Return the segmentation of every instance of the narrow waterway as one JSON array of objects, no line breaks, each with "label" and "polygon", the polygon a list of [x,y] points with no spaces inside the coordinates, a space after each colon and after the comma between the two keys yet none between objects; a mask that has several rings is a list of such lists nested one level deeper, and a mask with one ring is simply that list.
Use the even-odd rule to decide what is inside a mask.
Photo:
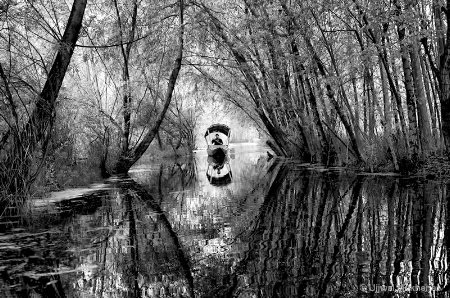
[{"label": "narrow waterway", "polygon": [[235,153],[219,167],[202,151],[195,152],[195,157],[149,164],[142,163],[133,168],[128,176],[114,177],[101,184],[49,194],[47,199],[36,199],[26,206],[21,217],[2,216],[0,220],[0,297],[309,297],[449,297],[450,208],[446,184],[421,178],[405,178],[397,176],[356,174],[337,169],[329,169],[268,158],[265,149],[254,145],[236,146]]}]

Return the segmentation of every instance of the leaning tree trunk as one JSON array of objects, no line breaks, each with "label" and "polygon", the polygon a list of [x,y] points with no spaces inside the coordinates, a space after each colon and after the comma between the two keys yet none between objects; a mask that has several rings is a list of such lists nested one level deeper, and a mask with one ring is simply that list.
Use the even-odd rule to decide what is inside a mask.
[{"label": "leaning tree trunk", "polygon": [[179,20],[180,26],[178,36],[178,49],[177,56],[175,60],[175,64],[170,76],[164,100],[164,104],[162,109],[152,127],[143,138],[142,140],[134,149],[122,151],[115,166],[114,165],[113,173],[126,173],[131,167],[145,152],[157,134],[160,126],[164,118],[172,99],[175,86],[181,66],[183,56],[184,38],[184,0],[179,0]]},{"label": "leaning tree trunk", "polygon": [[[325,131],[321,121],[320,116],[317,100],[310,82],[310,79],[305,75],[305,82],[308,89],[307,90],[311,107],[312,113],[312,117],[317,130],[321,147],[320,158],[321,163],[325,164],[328,158],[329,148],[330,145],[326,137]],[[304,67],[305,66],[301,65],[301,70],[304,71]],[[303,78],[299,72],[300,79],[303,80]]]},{"label": "leaning tree trunk", "polygon": [[[419,153],[419,144],[418,127],[416,114],[416,110],[417,100],[415,95],[414,82],[409,51],[405,43],[406,31],[404,24],[398,21],[396,25],[397,25],[397,31],[398,37],[400,44],[400,48],[401,58],[404,75],[404,83],[406,94],[406,98],[408,114],[409,126],[409,139],[412,156]],[[401,7],[397,0],[393,2],[396,7],[395,12],[397,16],[401,16]],[[408,158],[412,158],[409,155]]]},{"label": "leaning tree trunk", "polygon": [[346,114],[343,110],[340,104],[335,97],[335,93],[332,87],[324,65],[320,59],[313,45],[310,37],[303,32],[302,36],[305,42],[309,52],[315,62],[317,71],[319,71],[320,75],[326,79],[326,85],[327,95],[331,103],[335,109],[346,131],[349,138],[351,147],[353,150],[356,159],[359,164],[363,164],[364,162],[355,133],[352,127],[351,123]]},{"label": "leaning tree trunk", "polygon": [[397,157],[397,152],[396,154],[395,148],[393,144],[392,133],[392,120],[391,105],[386,74],[387,72],[382,63],[379,57],[379,63],[381,79],[382,88],[384,105],[384,116],[385,120],[384,122],[385,132],[385,136],[388,142],[388,145],[391,152],[392,157],[395,171],[398,171],[399,169]]},{"label": "leaning tree trunk", "polygon": [[450,50],[447,45],[444,56],[444,62],[441,68],[441,77],[442,81],[441,88],[441,98],[440,96],[441,104],[441,117],[443,138],[444,144],[447,151],[450,151]]},{"label": "leaning tree trunk", "polygon": [[[8,186],[8,191],[15,192],[27,189],[37,176],[37,172],[32,173],[30,168],[34,153],[40,145],[42,152],[46,152],[47,145],[50,139],[52,128],[56,115],[55,111],[56,107],[55,103],[57,98],[74,50],[76,42],[78,39],[87,2],[87,0],[75,0],[72,5],[71,12],[62,38],[59,42],[60,46],[45,83],[30,117],[23,130],[16,134],[7,134],[8,138],[4,138],[0,147],[8,142],[15,144],[9,147],[14,151],[8,154],[9,159],[3,162],[9,168],[14,169],[13,177],[9,176],[4,173],[0,174],[1,181],[16,181]],[[17,185],[17,181],[23,182]],[[14,140],[7,139],[14,138]]]},{"label": "leaning tree trunk", "polygon": [[[439,51],[439,55],[440,79],[441,83],[440,88],[441,112],[442,131],[444,144],[446,151],[450,153],[450,45],[449,41],[450,35],[450,26],[447,26],[447,39],[445,45],[440,44]],[[450,16],[447,12],[446,16],[447,23],[450,22]],[[447,11],[450,9],[450,1],[447,1]],[[437,40],[443,43],[443,40],[439,39]]]},{"label": "leaning tree trunk", "polygon": [[430,113],[431,123],[432,145],[435,149],[438,143],[439,135],[437,129],[437,124],[435,106],[433,105],[432,96],[435,96],[434,92],[432,92],[432,90],[433,86],[431,82],[432,78],[430,78],[429,74],[429,68],[427,62],[423,57],[421,60],[421,67],[424,74],[423,79],[424,79],[425,95],[426,93],[427,102]]},{"label": "leaning tree trunk", "polygon": [[327,95],[336,110],[337,113],[341,121],[342,122],[347,133],[350,141],[351,147],[353,150],[358,163],[363,164],[364,160],[360,151],[359,148],[355,133],[351,126],[351,124],[347,116],[342,110],[341,106],[340,105],[335,98],[335,94],[334,91],[328,83],[326,87],[327,89]]},{"label": "leaning tree trunk", "polygon": [[[405,144],[407,151],[407,155],[410,156],[411,152],[409,137],[408,132],[406,128],[406,122],[403,113],[398,83],[396,77],[395,64],[392,60],[392,74],[390,73],[389,68],[389,61],[387,52],[385,46],[380,46],[379,39],[374,31],[371,27],[372,27],[366,14],[360,4],[355,0],[351,1],[354,3],[363,22],[366,34],[372,42],[377,48],[378,56],[382,63],[384,67],[391,92],[397,104],[398,115],[400,119],[402,132],[405,138]],[[355,33],[361,45],[362,44],[362,40],[357,31]],[[387,35],[386,37],[386,41],[390,41]],[[384,45],[384,42],[381,44]]]},{"label": "leaning tree trunk", "polygon": [[411,64],[414,83],[416,97],[417,101],[417,105],[418,125],[420,136],[420,140],[423,152],[426,153],[433,149],[430,140],[432,136],[431,130],[431,126],[429,122],[428,112],[427,112],[425,88],[423,80],[424,75],[425,71],[421,69],[419,51],[418,45],[413,43],[410,52]]},{"label": "leaning tree trunk", "polygon": [[[205,11],[209,15],[214,29],[227,46],[237,62],[239,69],[245,78],[246,84],[246,88],[250,94],[255,104],[258,115],[265,126],[268,132],[275,142],[283,156],[289,156],[289,145],[284,132],[280,127],[276,119],[273,121],[266,115],[266,111],[263,106],[264,104],[264,92],[259,92],[265,88],[262,87],[257,77],[248,64],[250,60],[246,55],[225,33],[221,23],[211,12],[205,5],[201,5]],[[268,111],[268,113],[275,112],[274,111]]]}]

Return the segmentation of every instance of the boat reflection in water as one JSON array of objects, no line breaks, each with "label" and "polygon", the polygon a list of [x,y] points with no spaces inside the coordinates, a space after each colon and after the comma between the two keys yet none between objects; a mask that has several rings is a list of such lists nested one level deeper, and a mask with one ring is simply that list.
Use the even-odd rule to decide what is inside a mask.
[{"label": "boat reflection in water", "polygon": [[[206,173],[209,184],[216,186],[222,186],[230,184],[232,181],[232,174],[229,159],[233,157],[229,154],[235,152],[231,149],[229,149],[229,143],[231,134],[231,130],[227,125],[221,124],[212,124],[207,130],[204,136],[207,143],[207,151],[208,157],[207,159],[208,165]],[[213,134],[216,138],[212,138]]]},{"label": "boat reflection in water", "polygon": [[232,181],[232,174],[231,167],[229,162],[230,156],[227,155],[222,157],[218,156],[208,156],[207,160],[208,164],[206,174],[208,180],[211,185],[218,186],[222,186],[230,184]]},{"label": "boat reflection in water", "polygon": [[[267,159],[265,149],[253,153],[239,151],[235,160],[225,159],[218,161],[205,155],[172,163],[148,164],[133,169],[130,176],[112,177],[100,185],[54,193],[47,198],[32,200],[22,219],[0,215],[0,297],[184,297],[210,298],[242,297],[300,297],[449,298],[450,230],[449,183],[418,178],[353,173],[340,169],[325,169],[319,166],[301,164],[291,160]],[[200,164],[195,161],[206,156]],[[220,177],[216,176],[221,164]],[[229,167],[232,162],[233,176]]]}]

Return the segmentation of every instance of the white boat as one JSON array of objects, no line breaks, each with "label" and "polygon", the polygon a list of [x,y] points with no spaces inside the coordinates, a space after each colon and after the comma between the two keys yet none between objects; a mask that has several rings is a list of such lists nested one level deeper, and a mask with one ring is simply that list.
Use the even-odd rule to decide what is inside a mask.
[{"label": "white boat", "polygon": [[[208,155],[217,158],[224,158],[227,156],[229,149],[229,143],[231,134],[231,130],[227,125],[221,124],[212,124],[207,130],[205,134],[205,139],[207,143],[207,151]],[[213,144],[215,134],[218,135],[225,139],[221,145]]]}]

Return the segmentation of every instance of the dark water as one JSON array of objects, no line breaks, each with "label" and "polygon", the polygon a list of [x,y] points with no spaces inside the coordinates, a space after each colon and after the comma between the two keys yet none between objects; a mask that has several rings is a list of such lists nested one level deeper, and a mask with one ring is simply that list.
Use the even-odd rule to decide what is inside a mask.
[{"label": "dark water", "polygon": [[45,200],[35,200],[25,207],[20,217],[2,216],[0,228],[0,297],[334,297],[449,297],[449,266],[450,227],[447,185],[436,181],[385,176],[356,175],[337,170],[326,171],[291,162],[268,161],[264,150],[258,147],[246,148],[236,148],[235,158],[222,168],[222,176],[232,171],[224,181],[215,173],[209,176],[207,156],[201,151],[192,159],[138,166],[126,177],[117,177],[90,188],[54,193]]}]

